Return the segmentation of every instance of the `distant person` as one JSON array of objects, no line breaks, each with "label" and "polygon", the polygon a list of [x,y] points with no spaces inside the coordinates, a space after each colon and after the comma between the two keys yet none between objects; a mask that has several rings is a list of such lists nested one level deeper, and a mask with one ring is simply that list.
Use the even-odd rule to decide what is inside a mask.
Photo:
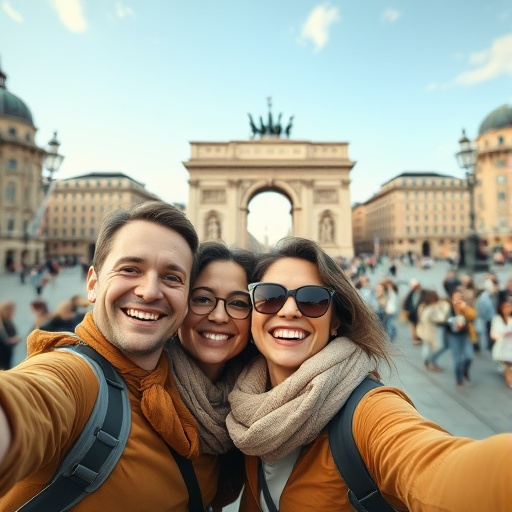
[{"label": "distant person", "polygon": [[476,317],[476,311],[464,300],[462,288],[457,287],[452,289],[450,297],[450,312],[446,322],[446,333],[448,346],[452,354],[455,377],[457,387],[460,388],[466,383],[470,383],[470,375],[469,371],[473,358],[473,346],[471,342],[470,335],[469,325]]},{"label": "distant person", "polygon": [[512,300],[501,294],[498,308],[498,312],[492,320],[490,332],[490,336],[493,341],[492,352],[492,358],[501,365],[505,381],[509,388],[512,389]]},{"label": "distant person", "polygon": [[16,304],[12,301],[5,301],[0,304],[0,315],[2,334],[0,337],[0,370],[7,370],[11,368],[12,364],[12,359],[14,347],[21,339],[21,338],[18,334],[16,326],[14,322],[14,317],[16,310]]},{"label": "distant person", "polygon": [[410,328],[411,336],[413,345],[421,345],[422,342],[417,333],[418,313],[418,307],[422,300],[423,295],[420,283],[415,279],[411,279],[409,283],[409,290],[402,304],[402,310],[405,311],[405,315]]},{"label": "distant person", "polygon": [[52,332],[67,331],[74,332],[76,327],[83,319],[85,315],[85,312],[75,312],[71,300],[65,300],[60,303],[55,310],[51,318],[47,321],[39,326],[40,330]]},{"label": "distant person", "polygon": [[450,302],[440,299],[436,291],[432,290],[425,290],[424,294],[424,298],[418,309],[418,317],[417,332],[423,342],[422,349],[422,353],[424,364],[427,370],[437,372],[441,371],[438,362],[439,357],[447,348],[444,342],[444,326],[450,312]]},{"label": "distant person", "polygon": [[34,299],[30,304],[30,308],[32,313],[34,317],[34,322],[31,329],[32,330],[40,328],[41,325],[49,321],[52,317],[52,313],[50,312],[46,301],[41,299]]},{"label": "distant person", "polygon": [[449,298],[453,289],[461,285],[460,279],[458,278],[454,269],[449,269],[447,272],[442,284],[445,291]]}]

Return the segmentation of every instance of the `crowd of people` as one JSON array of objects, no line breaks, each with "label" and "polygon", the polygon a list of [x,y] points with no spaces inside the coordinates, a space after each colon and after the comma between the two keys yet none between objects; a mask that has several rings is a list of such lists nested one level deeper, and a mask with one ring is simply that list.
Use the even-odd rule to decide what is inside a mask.
[{"label": "crowd of people", "polygon": [[[101,388],[96,372],[85,358],[64,348],[80,343],[101,356],[105,365],[116,370],[126,387],[131,418],[124,450],[100,487],[89,488],[101,469],[75,465],[69,484],[90,489],[70,505],[75,512],[90,510],[219,511],[240,496],[240,512],[272,511],[351,510],[353,498],[332,457],[329,424],[363,381],[379,379],[380,368],[392,365],[390,339],[396,338],[396,322],[407,301],[415,306],[416,315],[410,315],[412,341],[423,345],[421,318],[438,302],[416,283],[410,288],[419,299],[399,301],[399,288],[391,276],[373,287],[362,275],[357,282],[314,241],[296,237],[287,238],[260,256],[213,241],[200,244],[194,227],[180,210],[157,200],[107,214],[98,236],[95,255],[86,277],[87,300],[92,306],[71,333],[42,330],[50,321],[37,317],[40,327],[28,336],[28,358],[14,368],[0,373],[0,510],[17,510],[46,487],[86,425]],[[454,436],[419,414],[403,391],[383,384],[364,394],[354,409],[352,435],[364,465],[390,509],[418,511],[509,510],[512,499],[511,433],[505,433],[478,440]],[[438,324],[444,329],[450,349],[457,349],[456,374],[464,379],[469,370],[466,339],[471,339],[468,324],[477,320],[476,309],[467,303],[461,284],[454,284],[449,295],[449,316]],[[489,336],[495,346],[499,337],[506,339],[507,323],[496,325],[492,317]],[[118,441],[98,428],[94,433],[108,446]],[[436,352],[432,344],[427,355],[429,369]]]},{"label": "crowd of people", "polygon": [[428,371],[440,372],[439,358],[448,350],[452,356],[456,384],[458,388],[471,383],[470,370],[475,352],[490,351],[492,358],[497,364],[497,371],[503,373],[505,382],[512,390],[512,277],[501,284],[495,274],[490,272],[485,275],[481,288],[476,288],[472,277],[464,274],[458,276],[454,269],[449,269],[445,277],[438,287],[423,287],[417,279],[411,279],[405,297],[398,302],[398,285],[390,276],[378,281],[373,287],[365,274],[355,276],[355,285],[365,301],[377,315],[384,327],[391,342],[396,338],[396,321],[408,322],[410,330],[410,342],[414,345],[420,346],[424,365]]}]

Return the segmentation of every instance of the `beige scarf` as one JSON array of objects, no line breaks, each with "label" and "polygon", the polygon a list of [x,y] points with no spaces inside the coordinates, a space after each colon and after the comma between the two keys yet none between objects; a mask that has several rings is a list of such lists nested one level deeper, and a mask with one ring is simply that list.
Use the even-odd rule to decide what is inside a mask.
[{"label": "beige scarf", "polygon": [[354,388],[362,381],[367,374],[376,368],[376,361],[348,338],[335,338],[324,349],[303,363],[295,373],[271,390],[267,391],[268,378],[266,360],[260,356],[242,371],[229,398],[231,409],[226,421],[229,433],[235,444],[243,453],[260,457],[269,463],[276,462],[297,448],[314,441],[345,402]]},{"label": "beige scarf", "polygon": [[230,410],[228,395],[231,391],[242,368],[241,364],[232,359],[225,368],[219,381],[212,383],[184,350],[178,340],[173,339],[166,350],[176,378],[176,383],[182,400],[195,418],[197,425],[201,452],[215,455],[225,453],[234,446],[227,431],[225,420]]}]

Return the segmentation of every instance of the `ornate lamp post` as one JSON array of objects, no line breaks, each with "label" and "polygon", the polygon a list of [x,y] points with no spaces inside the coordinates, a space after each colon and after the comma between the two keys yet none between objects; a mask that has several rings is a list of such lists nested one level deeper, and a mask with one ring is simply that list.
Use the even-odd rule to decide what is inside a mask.
[{"label": "ornate lamp post", "polygon": [[470,210],[469,214],[470,218],[470,231],[464,243],[464,254],[459,260],[459,267],[470,274],[487,271],[489,266],[486,260],[478,258],[479,250],[479,238],[477,232],[475,218],[475,212],[474,189],[477,182],[474,171],[475,172],[477,152],[466,135],[465,130],[463,130],[461,139],[459,140],[460,150],[456,155],[457,160],[460,167],[465,170],[466,185],[469,193],[470,205],[469,203]]},{"label": "ornate lamp post", "polygon": [[58,153],[60,143],[57,138],[57,132],[54,132],[53,138],[49,142],[47,146],[43,162],[43,168],[46,169],[46,174],[43,174],[43,189],[45,198],[49,191],[49,190],[54,178],[54,174],[58,171],[64,159],[64,156]]}]

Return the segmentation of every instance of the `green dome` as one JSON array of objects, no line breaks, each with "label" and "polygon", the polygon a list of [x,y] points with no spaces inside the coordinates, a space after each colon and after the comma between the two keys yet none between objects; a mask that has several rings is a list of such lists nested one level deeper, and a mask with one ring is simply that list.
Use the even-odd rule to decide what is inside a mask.
[{"label": "green dome", "polygon": [[23,101],[15,95],[11,93],[4,88],[0,86],[0,117],[7,116],[19,119],[33,125],[33,120],[32,115],[29,109]]},{"label": "green dome", "polygon": [[481,124],[479,130],[479,135],[486,133],[493,130],[510,126],[512,127],[512,105],[504,105],[499,107],[494,110],[489,114],[487,116]]}]

